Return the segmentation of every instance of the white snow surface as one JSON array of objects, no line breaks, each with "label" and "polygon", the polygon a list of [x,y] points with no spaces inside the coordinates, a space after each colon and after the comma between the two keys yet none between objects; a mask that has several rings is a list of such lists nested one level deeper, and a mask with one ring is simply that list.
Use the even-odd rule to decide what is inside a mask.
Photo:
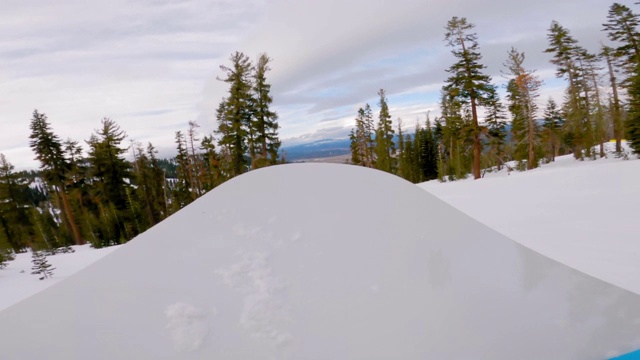
[{"label": "white snow surface", "polygon": [[[542,256],[473,219],[434,196],[392,175],[355,166],[323,164],[294,164],[256,170],[229,181],[114,252],[68,278],[0,312],[1,359],[27,359],[421,359],[603,359],[640,349],[640,297]],[[51,263],[59,256],[85,257],[82,253],[51,257]]]},{"label": "white snow surface", "polygon": [[62,253],[47,257],[47,262],[52,265],[53,271],[53,277],[42,280],[39,280],[39,276],[32,275],[32,259],[31,252],[16,254],[16,258],[8,263],[7,267],[0,270],[0,311],[17,303],[22,300],[39,292],[51,286],[81,270],[106,255],[121,247],[115,246],[99,249],[94,249],[87,245],[82,246],[73,246],[75,253]]},{"label": "white snow surface", "polygon": [[[532,249],[573,268],[636,293],[640,293],[640,161],[634,154],[627,160],[615,157],[610,153],[605,159],[578,161],[570,155],[557,158],[555,162],[527,172],[512,172],[508,176],[506,170],[496,173],[489,173],[481,180],[467,180],[443,183],[432,181],[420,184],[420,187],[495,230]],[[613,144],[607,144],[609,152]]]}]

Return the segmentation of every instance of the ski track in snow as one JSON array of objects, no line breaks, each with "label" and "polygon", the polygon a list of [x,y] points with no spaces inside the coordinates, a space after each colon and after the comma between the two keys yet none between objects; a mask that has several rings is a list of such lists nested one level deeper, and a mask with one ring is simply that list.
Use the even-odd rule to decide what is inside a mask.
[{"label": "ski track in snow", "polygon": [[[165,315],[168,323],[166,328],[170,330],[172,342],[176,351],[181,352],[191,352],[197,350],[201,346],[209,332],[208,317],[205,312],[190,304],[179,302],[167,307],[165,311]],[[212,313],[215,315],[215,309]]]},{"label": "ski track in snow", "polygon": [[274,276],[268,262],[269,254],[264,252],[239,253],[240,260],[228,268],[215,271],[221,277],[224,284],[244,295],[243,306],[238,322],[241,328],[249,332],[251,336],[267,340],[277,348],[284,346],[290,342],[292,338],[291,334],[281,329],[283,324],[290,321],[288,313],[276,294],[283,291],[286,287],[280,279]]}]

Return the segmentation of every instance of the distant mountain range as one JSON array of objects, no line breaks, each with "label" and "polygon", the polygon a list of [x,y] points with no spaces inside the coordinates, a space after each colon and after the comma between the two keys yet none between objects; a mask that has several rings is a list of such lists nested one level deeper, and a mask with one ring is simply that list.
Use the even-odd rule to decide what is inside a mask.
[{"label": "distant mountain range", "polygon": [[347,138],[343,139],[323,139],[308,143],[290,146],[284,146],[280,149],[285,155],[287,161],[293,162],[310,159],[332,157],[341,155],[350,154],[350,140]]}]

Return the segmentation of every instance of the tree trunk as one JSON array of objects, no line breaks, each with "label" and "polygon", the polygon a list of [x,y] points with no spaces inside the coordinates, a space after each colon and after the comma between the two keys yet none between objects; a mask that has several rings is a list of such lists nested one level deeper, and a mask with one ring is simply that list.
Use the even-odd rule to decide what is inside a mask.
[{"label": "tree trunk", "polygon": [[75,220],[75,218],[71,209],[68,197],[63,186],[59,191],[60,196],[62,200],[64,211],[64,216],[66,217],[76,245],[84,245],[85,243],[81,236]]},{"label": "tree trunk", "polygon": [[478,121],[477,107],[476,104],[475,91],[471,88],[471,103],[472,115],[474,126],[474,151],[473,168],[473,172],[474,180],[481,178],[480,164],[481,154],[480,129]]},{"label": "tree trunk", "polygon": [[605,52],[605,58],[607,63],[612,91],[613,97],[613,105],[611,109],[611,117],[613,130],[613,134],[616,142],[616,153],[621,153],[622,150],[621,145],[622,133],[621,129],[620,108],[620,104],[615,74],[613,68],[612,62],[609,53]]}]

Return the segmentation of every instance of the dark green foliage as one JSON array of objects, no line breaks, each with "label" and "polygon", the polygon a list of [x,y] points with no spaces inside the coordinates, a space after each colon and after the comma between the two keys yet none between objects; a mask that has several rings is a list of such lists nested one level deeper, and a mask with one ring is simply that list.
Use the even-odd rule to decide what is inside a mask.
[{"label": "dark green foliage", "polygon": [[31,131],[30,140],[30,145],[36,156],[36,160],[40,161],[40,169],[44,180],[53,194],[54,194],[62,214],[62,222],[73,239],[76,244],[83,244],[84,242],[76,222],[75,216],[73,212],[68,198],[66,186],[68,180],[67,175],[70,170],[70,165],[64,155],[62,144],[59,137],[54,134],[46,116],[35,109],[30,124]]},{"label": "dark green foliage", "polygon": [[355,129],[352,129],[351,143],[352,157],[352,163],[355,165],[359,165],[372,168],[375,164],[374,149],[374,129],[372,112],[369,104],[366,104],[364,108],[359,108],[355,123]]},{"label": "dark green foliage", "polygon": [[208,191],[221,184],[223,181],[219,155],[217,154],[213,136],[205,136],[201,143],[201,149],[204,153],[203,154],[204,163],[203,183],[204,190]]},{"label": "dark green foliage", "polygon": [[635,153],[640,157],[640,76],[636,76],[632,80],[628,90],[629,94],[629,111],[627,119],[625,123],[626,133],[627,139]]},{"label": "dark green foliage", "polygon": [[637,31],[640,24],[640,18],[637,14],[633,13],[629,7],[618,3],[615,3],[610,6],[607,18],[607,22],[603,24],[603,30],[607,32],[608,37],[614,42],[620,44],[615,50],[616,57],[624,59],[624,63],[632,73],[640,63],[640,33]]},{"label": "dark green foliage", "polygon": [[468,109],[463,108],[463,104],[458,99],[443,91],[441,100],[442,118],[436,119],[436,129],[435,133],[439,143],[438,164],[438,174],[441,181],[462,179],[466,178],[472,168],[472,163],[474,159],[473,148],[474,146],[473,139],[475,128]]},{"label": "dark green foliage", "polygon": [[376,168],[383,171],[391,172],[393,167],[393,155],[395,152],[395,145],[393,141],[394,133],[385,91],[380,88],[378,95],[380,99],[378,104],[380,108],[378,124],[377,124],[375,140]]},{"label": "dark green foliage", "polygon": [[413,137],[407,133],[401,143],[401,150],[399,154],[400,168],[398,175],[411,182],[418,183],[438,178],[438,145],[429,119],[427,117],[426,126],[423,127],[417,122]]},{"label": "dark green foliage", "polygon": [[538,125],[536,121],[537,117],[537,105],[536,101],[539,95],[539,90],[542,82],[531,71],[524,68],[525,54],[518,51],[514,48],[509,51],[507,62],[504,64],[508,71],[507,74],[510,78],[507,88],[509,104],[509,109],[512,115],[512,130],[514,146],[515,150],[513,156],[519,163],[519,168],[525,168],[530,170],[538,166],[539,154],[539,143],[540,133]]},{"label": "dark green foliage", "polygon": [[106,244],[111,242],[124,243],[139,233],[139,228],[130,226],[129,222],[134,220],[135,214],[132,213],[130,196],[131,192],[130,185],[132,176],[130,163],[123,158],[127,150],[120,147],[126,135],[114,121],[105,117],[101,122],[102,127],[95,132],[87,142],[89,144],[88,161],[90,168],[88,177],[91,184],[93,201],[97,204],[98,216],[102,228],[101,233],[102,242]]},{"label": "dark green foliage", "polygon": [[15,252],[25,248],[30,242],[32,229],[32,225],[28,216],[27,211],[30,204],[29,191],[29,180],[23,178],[13,171],[14,167],[6,158],[4,154],[0,154],[0,239],[3,239]]},{"label": "dark green foliage", "polygon": [[555,101],[551,98],[549,98],[544,112],[542,136],[543,151],[548,162],[555,161],[555,157],[563,154],[562,130],[564,125],[564,120],[560,111]]},{"label": "dark green foliage", "polygon": [[43,280],[49,278],[53,276],[53,270],[55,270],[48,262],[44,252],[35,249],[32,253],[32,274],[36,275],[40,275],[39,280]]},{"label": "dark green foliage", "polygon": [[14,260],[15,256],[14,255],[14,251],[11,246],[6,232],[2,223],[0,221],[0,270],[7,266],[8,262]]},{"label": "dark green foliage", "polygon": [[[622,85],[626,88],[628,96],[628,115],[624,124],[626,137],[635,153],[640,154],[640,32],[637,31],[640,24],[640,16],[636,14],[628,7],[618,3],[614,3],[610,7],[606,22],[603,26],[609,38],[613,41],[620,45],[612,51],[613,57],[621,62],[624,75]],[[618,131],[618,138],[621,135],[622,131]]]},{"label": "dark green foliage", "polygon": [[271,85],[266,82],[266,74],[270,69],[269,64],[272,60],[265,54],[261,54],[258,59],[255,70],[252,76],[253,80],[254,111],[253,118],[250,123],[253,135],[250,139],[250,144],[252,159],[252,168],[257,168],[269,165],[273,165],[277,163],[279,149],[281,144],[278,135],[279,126],[277,122],[278,117],[277,113],[271,110],[270,106],[273,101],[271,94]]},{"label": "dark green foliage", "polygon": [[477,34],[470,31],[476,26],[468,22],[466,18],[453,17],[447,24],[446,28],[445,39],[449,46],[453,48],[452,52],[458,60],[446,71],[451,74],[443,89],[446,94],[457,102],[470,107],[470,122],[467,126],[473,141],[473,164],[472,169],[475,180],[481,177],[480,162],[482,150],[481,137],[482,129],[479,123],[478,106],[483,107],[490,103],[489,99],[494,96],[495,88],[491,83],[491,77],[483,73],[486,67],[479,62],[482,58],[479,49]]},{"label": "dark green foliage", "polygon": [[225,168],[226,176],[231,178],[247,171],[247,163],[244,156],[249,149],[255,155],[255,148],[248,149],[248,139],[253,143],[256,135],[252,131],[250,126],[254,112],[254,100],[252,94],[251,73],[252,67],[249,58],[241,52],[235,52],[230,59],[232,66],[228,67],[223,65],[219,67],[227,74],[221,80],[229,85],[228,97],[222,100],[217,110],[218,128],[217,132],[220,136],[219,145],[222,149],[224,160],[229,165]]},{"label": "dark green foliage", "polygon": [[175,138],[177,149],[176,161],[177,165],[177,173],[172,193],[174,202],[171,205],[174,212],[192,202],[196,198],[195,193],[191,191],[192,187],[192,181],[193,177],[189,165],[189,155],[186,148],[186,141],[184,136],[181,131],[176,131]]},{"label": "dark green foliage", "polygon": [[486,128],[485,139],[486,137],[486,148],[485,157],[487,160],[485,165],[489,167],[496,165],[499,171],[506,160],[506,142],[507,134],[506,127],[507,125],[504,107],[498,98],[497,93],[488,99],[487,108],[487,112],[485,120]]}]

